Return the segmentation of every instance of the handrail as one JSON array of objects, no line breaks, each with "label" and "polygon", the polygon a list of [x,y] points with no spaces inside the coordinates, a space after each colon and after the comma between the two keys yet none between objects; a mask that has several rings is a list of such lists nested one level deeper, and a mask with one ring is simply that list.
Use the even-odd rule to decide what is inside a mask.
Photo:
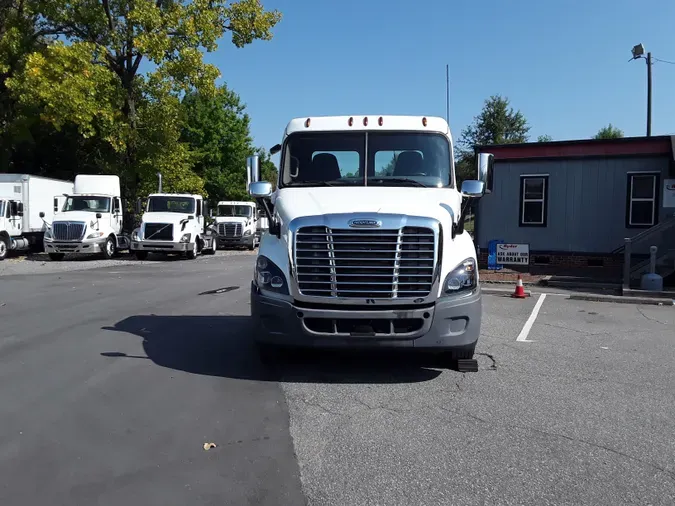
[{"label": "handrail", "polygon": [[[643,231],[630,238],[633,245],[634,244],[639,243],[644,239],[652,236],[652,235],[668,229],[671,227],[675,226],[675,216],[671,216],[662,221],[658,224]],[[620,253],[624,250],[625,244],[612,251],[612,254],[616,254]]]}]

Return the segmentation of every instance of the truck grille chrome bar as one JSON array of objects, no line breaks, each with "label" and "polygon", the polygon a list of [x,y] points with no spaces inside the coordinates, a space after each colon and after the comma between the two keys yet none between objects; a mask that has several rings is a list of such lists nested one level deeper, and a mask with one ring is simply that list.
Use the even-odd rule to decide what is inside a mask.
[{"label": "truck grille chrome bar", "polygon": [[144,237],[145,240],[156,241],[173,241],[173,224],[161,223],[145,223]]},{"label": "truck grille chrome bar", "polygon": [[54,240],[61,241],[81,241],[86,229],[86,224],[83,222],[55,222],[52,226],[52,233]]},{"label": "truck grille chrome bar", "polygon": [[242,237],[242,225],[239,223],[219,223],[218,226],[218,234],[225,237]]},{"label": "truck grille chrome bar", "polygon": [[333,298],[367,298],[384,299],[425,297],[430,294],[434,279],[435,257],[435,235],[432,229],[424,227],[405,226],[399,229],[373,230],[337,229],[323,226],[308,226],[298,229],[295,240],[296,280],[300,294],[307,296]]}]

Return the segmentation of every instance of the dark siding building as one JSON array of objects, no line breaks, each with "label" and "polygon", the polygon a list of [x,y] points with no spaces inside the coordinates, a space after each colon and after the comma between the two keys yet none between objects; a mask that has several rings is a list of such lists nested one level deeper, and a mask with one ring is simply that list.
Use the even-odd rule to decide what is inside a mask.
[{"label": "dark siding building", "polygon": [[475,240],[481,251],[482,265],[486,263],[488,242],[497,238],[509,243],[529,244],[530,264],[620,266],[622,261],[621,250],[625,239],[673,218],[675,207],[665,208],[662,200],[664,180],[675,178],[675,164],[673,160],[673,139],[669,136],[604,140],[588,140],[484,146],[476,150],[495,154],[493,191],[477,202]]}]

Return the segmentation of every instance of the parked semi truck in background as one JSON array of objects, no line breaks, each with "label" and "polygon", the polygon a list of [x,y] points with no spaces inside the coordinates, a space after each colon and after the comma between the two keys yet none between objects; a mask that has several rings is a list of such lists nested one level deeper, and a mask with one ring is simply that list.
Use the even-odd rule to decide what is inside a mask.
[{"label": "parked semi truck in background", "polygon": [[463,226],[469,199],[482,197],[491,188],[493,155],[477,154],[478,179],[463,182],[460,193],[455,175],[452,136],[446,120],[434,117],[388,116],[340,116],[293,119],[286,127],[281,144],[272,148],[271,153],[281,152],[277,188],[274,192],[270,182],[259,181],[258,160],[252,156],[248,161],[249,193],[267,212],[270,230],[261,239],[251,289],[251,311],[259,330],[252,334],[263,353],[273,345],[347,347],[405,347],[439,352],[450,360],[472,359],[481,328],[482,303],[476,252],[472,239]]},{"label": "parked semi truck in background", "polygon": [[260,240],[260,234],[258,227],[260,222],[256,203],[251,201],[221,201],[217,203],[216,211],[213,217],[216,224],[218,235],[218,243],[220,247],[244,246],[251,250],[255,249]]},{"label": "parked semi truck in background", "polygon": [[[138,259],[146,259],[149,253],[176,254],[183,254],[189,259],[195,259],[199,253],[210,254],[215,254],[218,245],[215,231],[206,226],[205,218],[208,214],[207,204],[201,195],[189,194],[157,193],[148,196],[142,218],[141,225],[132,232],[131,241],[131,249]],[[136,213],[140,214],[143,210],[139,199]]]},{"label": "parked semi truck in background", "polygon": [[64,202],[65,198],[64,194],[72,193],[74,189],[74,182],[41,177],[27,174],[0,174],[0,261],[4,260],[10,251],[21,252],[33,251],[37,252],[42,251],[44,233],[47,227],[44,221],[40,216],[41,211],[46,210],[45,216],[50,220]]},{"label": "parked semi truck in background", "polygon": [[[44,249],[54,261],[62,260],[67,253],[92,254],[101,254],[108,259],[113,258],[119,251],[129,249],[129,239],[123,232],[123,209],[121,197],[119,176],[113,175],[80,175],[75,176],[74,192],[67,194],[64,203],[59,212],[54,215],[52,223],[46,222],[49,226],[44,235]],[[40,216],[46,219],[46,213],[41,211]]]}]

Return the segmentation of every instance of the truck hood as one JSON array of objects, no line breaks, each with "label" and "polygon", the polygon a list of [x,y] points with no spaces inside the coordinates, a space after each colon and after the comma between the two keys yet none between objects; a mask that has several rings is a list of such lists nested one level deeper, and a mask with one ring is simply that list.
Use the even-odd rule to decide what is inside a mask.
[{"label": "truck hood", "polygon": [[228,216],[230,217],[222,216],[216,216],[218,217],[214,217],[214,219],[216,223],[237,223],[244,224],[251,218],[242,217]]},{"label": "truck hood", "polygon": [[168,212],[145,212],[142,217],[142,223],[167,223],[178,224],[189,216],[188,214]]},{"label": "truck hood", "polygon": [[452,209],[459,209],[461,198],[458,192],[445,188],[393,187],[322,187],[318,188],[283,188],[276,193],[275,212],[279,213],[283,226],[287,226],[293,219],[303,216],[348,213],[401,214],[436,218],[445,225],[449,226],[451,222],[456,220]]},{"label": "truck hood", "polygon": [[[52,222],[63,222],[65,221],[82,222],[89,224],[97,221],[96,212],[84,211],[69,211],[67,212],[61,212],[54,215]],[[103,217],[107,213],[101,213]]]}]

